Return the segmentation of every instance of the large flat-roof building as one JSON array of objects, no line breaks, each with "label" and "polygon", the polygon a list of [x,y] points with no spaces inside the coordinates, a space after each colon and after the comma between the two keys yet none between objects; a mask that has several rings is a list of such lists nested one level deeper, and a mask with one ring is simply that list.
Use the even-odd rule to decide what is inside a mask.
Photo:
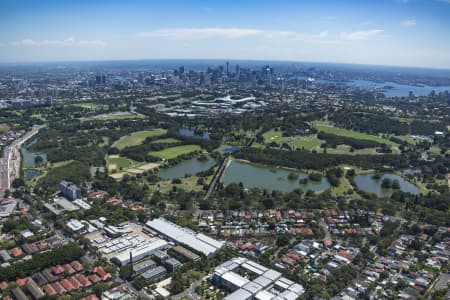
[{"label": "large flat-roof building", "polygon": [[224,243],[211,238],[201,233],[197,233],[190,229],[182,227],[166,220],[167,219],[162,218],[158,218],[147,222],[146,226],[159,233],[169,240],[185,245],[200,253],[204,254],[206,257],[210,257],[216,252],[220,249],[224,247]]},{"label": "large flat-roof building", "polygon": [[[225,262],[215,268],[213,277],[213,281],[232,293],[225,297],[225,300],[234,300],[243,299],[248,300],[253,299],[264,300],[268,299],[287,300],[297,299],[304,291],[303,286],[292,281],[282,276],[280,272],[270,269],[248,259],[240,257],[237,257]],[[243,276],[238,273],[243,271],[257,277],[252,281]]]},{"label": "large flat-roof building", "polygon": [[158,266],[145,272],[141,275],[144,279],[150,282],[156,281],[158,279],[167,274],[167,269],[162,266]]},{"label": "large flat-roof building", "polygon": [[130,263],[130,253],[131,251],[133,261],[137,261],[149,256],[150,256],[157,251],[166,249],[169,247],[169,243],[163,239],[155,238],[148,241],[144,244],[135,248],[124,251],[112,257],[111,256],[111,261],[120,266],[126,265]]}]

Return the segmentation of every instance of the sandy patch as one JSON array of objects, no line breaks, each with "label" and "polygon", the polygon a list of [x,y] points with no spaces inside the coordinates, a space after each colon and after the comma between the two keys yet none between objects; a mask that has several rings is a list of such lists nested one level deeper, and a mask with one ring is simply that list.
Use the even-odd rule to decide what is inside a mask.
[{"label": "sandy patch", "polygon": [[154,163],[149,163],[145,164],[141,166],[140,166],[136,168],[142,170],[146,171],[149,170],[154,169],[160,166],[160,164]]},{"label": "sandy patch", "polygon": [[140,174],[144,172],[144,170],[136,168],[129,168],[131,169],[127,169],[126,172],[134,174]]},{"label": "sandy patch", "polygon": [[124,172],[120,172],[122,173],[117,173],[109,175],[111,177],[114,179],[120,179],[126,174],[128,173]]}]

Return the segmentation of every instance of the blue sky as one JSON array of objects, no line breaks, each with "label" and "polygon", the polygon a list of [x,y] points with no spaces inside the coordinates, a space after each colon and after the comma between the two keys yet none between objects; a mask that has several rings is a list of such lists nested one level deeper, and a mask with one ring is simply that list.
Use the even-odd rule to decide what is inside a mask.
[{"label": "blue sky", "polygon": [[53,0],[26,1],[16,0],[0,0],[0,62],[81,60],[145,59],[170,58],[198,58],[277,60],[350,63],[450,68],[450,0],[319,0],[197,1],[179,1]]}]

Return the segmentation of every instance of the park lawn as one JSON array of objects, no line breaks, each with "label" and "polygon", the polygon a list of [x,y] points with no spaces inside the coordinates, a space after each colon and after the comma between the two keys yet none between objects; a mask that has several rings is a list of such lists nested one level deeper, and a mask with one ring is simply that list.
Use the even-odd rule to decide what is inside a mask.
[{"label": "park lawn", "polygon": [[201,150],[200,146],[196,145],[184,145],[180,146],[171,147],[158,151],[150,151],[148,154],[152,156],[158,157],[162,159],[166,159],[166,160],[178,157],[179,156],[184,154],[188,154],[192,152]]},{"label": "park lawn", "polygon": [[152,143],[157,144],[169,144],[176,143],[180,142],[180,141],[174,138],[163,138],[165,139],[160,139],[153,141],[152,142]]},{"label": "park lawn", "polygon": [[120,150],[126,147],[140,145],[146,138],[151,137],[155,137],[163,135],[167,133],[166,129],[157,128],[159,129],[140,131],[138,131],[122,137],[113,144],[112,147],[116,147]]},{"label": "park lawn", "polygon": [[274,141],[280,145],[284,143],[288,143],[292,147],[298,149],[312,150],[312,149],[320,147],[320,145],[325,142],[317,138],[317,135],[297,136],[284,137],[282,131],[271,130],[263,134],[263,137],[266,144],[269,144]]},{"label": "park lawn", "polygon": [[[71,106],[83,108],[88,109],[94,111],[96,111],[99,107],[100,106],[96,103],[90,102],[86,102],[84,103],[76,103],[68,105]],[[105,106],[103,105],[102,105],[103,107]]]},{"label": "park lawn", "polygon": [[128,158],[117,156],[119,155],[112,155],[107,158],[107,162],[108,170],[112,171],[113,170],[127,169],[132,167],[138,165],[139,163],[135,161]]},{"label": "park lawn", "polygon": [[[203,190],[203,186],[197,184],[198,177],[194,175],[193,176],[180,178],[182,183],[180,184],[172,184],[172,180],[161,181],[156,185],[149,185],[150,191],[154,192],[158,190],[163,193],[167,193],[171,191],[173,188],[173,186],[175,186],[182,189],[186,191],[201,191]],[[205,182],[210,182],[210,178],[205,178]]]},{"label": "park lawn", "polygon": [[182,98],[184,97],[180,98],[170,102],[172,104],[182,105],[185,104],[189,104],[193,101],[192,100],[191,98]]},{"label": "park lawn", "polygon": [[11,127],[6,124],[0,124],[0,133],[2,133],[8,131],[10,128]]},{"label": "park lawn", "polygon": [[325,142],[324,141],[317,138],[317,135],[313,134],[315,135],[300,136],[294,137],[292,141],[288,142],[290,146],[296,148],[296,149],[300,149],[304,148],[306,150],[311,150],[316,148],[320,148],[320,145]]},{"label": "park lawn", "polygon": [[412,145],[416,145],[419,141],[419,140],[412,137],[412,135],[395,135],[394,137],[406,142]]},{"label": "park lawn", "polygon": [[97,120],[106,121],[114,120],[135,119],[140,119],[145,118],[145,116],[141,114],[137,113],[133,113],[124,111],[122,112],[118,112],[106,114],[102,114],[80,119],[81,120]]},{"label": "park lawn", "polygon": [[390,146],[398,146],[397,144],[393,142],[378,136],[371,135],[364,133],[354,131],[341,128],[335,127],[324,122],[315,122],[314,125],[318,131],[337,135],[347,137],[364,140],[369,140],[374,141],[380,143],[384,143]]},{"label": "park lawn", "polygon": [[441,155],[441,148],[439,146],[435,146],[435,145],[431,147],[430,150],[433,154],[440,155]]},{"label": "park lawn", "polygon": [[352,189],[351,185],[348,182],[345,177],[339,178],[340,182],[339,186],[335,187],[336,186],[330,186],[330,190],[332,195],[335,196],[344,196],[349,189]]},{"label": "park lawn", "polygon": [[133,119],[140,118],[138,119],[144,118],[144,115],[135,113],[127,113],[123,114],[109,114],[101,116],[97,119],[108,121],[106,120],[118,120],[129,119]]},{"label": "park lawn", "polygon": [[277,131],[273,129],[269,131],[268,131],[263,134],[262,135],[266,144],[268,144],[274,141],[279,144],[280,144],[286,141],[287,137],[283,137],[283,132],[281,131]]}]

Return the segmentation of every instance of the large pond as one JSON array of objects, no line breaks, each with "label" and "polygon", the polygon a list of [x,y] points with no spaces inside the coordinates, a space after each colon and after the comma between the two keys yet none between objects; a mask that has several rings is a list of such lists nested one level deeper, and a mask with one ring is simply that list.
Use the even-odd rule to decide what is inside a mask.
[{"label": "large pond", "polygon": [[[222,180],[225,185],[232,183],[237,183],[241,182],[247,188],[258,188],[270,190],[274,190],[284,192],[290,192],[296,189],[300,188],[304,191],[310,190],[315,191],[323,191],[329,188],[330,186],[326,178],[323,176],[320,182],[315,182],[308,180],[308,184],[299,184],[299,180],[308,177],[308,174],[296,171],[278,168],[273,168],[255,165],[239,161],[232,161],[226,171]],[[298,175],[298,179],[292,180],[288,179],[289,173],[294,173]]]},{"label": "large pond", "polygon": [[186,128],[180,128],[178,133],[184,136],[191,137],[196,137],[201,138],[206,140],[210,140],[210,138],[209,133],[205,131],[200,134],[197,133],[190,129]]},{"label": "large pond", "polygon": [[390,197],[396,190],[382,188],[381,185],[383,179],[387,178],[393,180],[398,180],[400,185],[400,190],[403,192],[408,192],[412,194],[419,194],[420,190],[413,184],[407,181],[400,176],[393,174],[384,174],[378,179],[373,178],[374,174],[370,173],[368,174],[364,174],[355,176],[354,180],[358,188],[364,191],[373,193],[380,197]]},{"label": "large pond", "polygon": [[28,150],[28,147],[36,143],[36,140],[33,140],[32,142],[28,144],[21,148],[21,150],[24,162],[23,166],[26,168],[36,168],[35,157],[40,156],[41,156],[43,160],[43,164],[47,162],[47,154],[45,153],[38,153],[32,152]]},{"label": "large pond", "polygon": [[37,171],[33,170],[26,170],[24,173],[24,179],[28,181],[28,180],[32,180],[31,179],[40,175],[41,175],[41,173]]},{"label": "large pond", "polygon": [[174,178],[181,178],[188,174],[194,175],[199,172],[208,170],[216,164],[215,160],[209,157],[207,160],[203,161],[198,160],[197,157],[187,160],[185,160],[174,166],[167,168],[161,168],[158,172],[158,176],[166,180],[170,180]]}]

